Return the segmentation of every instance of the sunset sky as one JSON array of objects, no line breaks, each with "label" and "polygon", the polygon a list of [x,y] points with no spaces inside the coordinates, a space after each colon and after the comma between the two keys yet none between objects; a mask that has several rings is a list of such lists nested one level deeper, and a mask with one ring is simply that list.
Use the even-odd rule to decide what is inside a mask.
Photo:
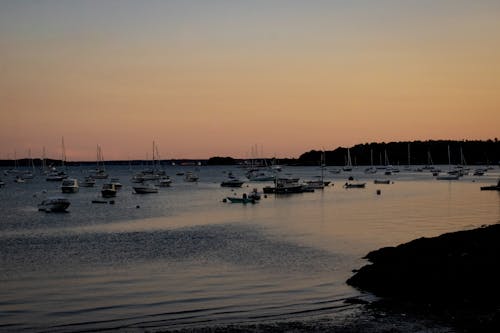
[{"label": "sunset sky", "polygon": [[152,140],[156,141],[162,158],[206,158],[212,156],[249,157],[252,146],[262,147],[265,156],[295,157],[311,149],[330,149],[367,142],[439,139],[485,139],[500,137],[500,0],[364,0],[296,1],[292,0],[158,1],[97,0],[93,1],[0,0],[0,159],[27,156],[29,148],[35,157],[41,156],[42,147],[46,147],[49,157],[61,156],[61,136],[65,141],[68,160],[94,160],[98,143],[106,159],[136,159],[151,156]]}]

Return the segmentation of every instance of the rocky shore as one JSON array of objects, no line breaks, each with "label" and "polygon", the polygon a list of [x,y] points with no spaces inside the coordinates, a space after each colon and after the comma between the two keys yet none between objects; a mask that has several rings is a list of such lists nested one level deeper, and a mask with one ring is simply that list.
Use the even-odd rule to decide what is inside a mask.
[{"label": "rocky shore", "polygon": [[350,285],[381,297],[380,301],[370,306],[381,311],[405,312],[432,318],[452,325],[460,332],[500,332],[500,223],[471,230],[455,232],[431,238],[422,238],[394,247],[386,247],[369,253],[366,258],[372,263],[361,268],[346,282]]}]

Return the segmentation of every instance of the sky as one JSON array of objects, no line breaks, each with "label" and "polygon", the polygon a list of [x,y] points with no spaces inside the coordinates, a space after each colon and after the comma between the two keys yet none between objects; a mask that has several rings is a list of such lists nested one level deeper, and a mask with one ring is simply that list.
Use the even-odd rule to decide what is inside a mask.
[{"label": "sky", "polygon": [[213,156],[251,157],[254,146],[267,157],[295,157],[312,149],[333,149],[361,143],[437,139],[488,139],[500,136],[500,1],[496,0],[303,0],[223,0],[178,1],[86,0],[74,1],[52,0],[0,0],[0,159],[41,155],[44,146],[48,157],[60,157],[62,136],[68,160],[96,160],[96,146],[100,144],[105,159],[142,159],[152,155],[152,141],[156,142],[161,158],[207,158]]}]

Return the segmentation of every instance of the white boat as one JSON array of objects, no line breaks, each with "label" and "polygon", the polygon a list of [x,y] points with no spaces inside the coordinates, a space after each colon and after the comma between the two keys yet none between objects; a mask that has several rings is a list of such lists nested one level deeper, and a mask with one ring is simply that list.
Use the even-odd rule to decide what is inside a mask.
[{"label": "white boat", "polygon": [[25,180],[21,177],[20,176],[16,176],[15,180],[13,181],[16,183],[25,183]]},{"label": "white boat", "polygon": [[64,179],[61,185],[61,189],[62,193],[74,193],[78,192],[79,188],[78,182],[77,179],[71,178],[66,178],[68,179]]},{"label": "white boat", "polygon": [[154,193],[158,193],[158,187],[157,187],[152,184],[144,184],[146,185],[134,186],[133,188],[136,194],[145,194]]},{"label": "white boat", "polygon": [[115,184],[111,183],[106,183],[102,185],[101,193],[104,198],[115,197],[117,192],[117,190]]},{"label": "white boat", "polygon": [[47,175],[46,180],[47,181],[61,181],[67,177],[66,173],[62,171],[53,170]]},{"label": "white boat", "polygon": [[68,207],[70,206],[70,202],[67,198],[61,197],[49,197],[41,202],[38,206],[38,210],[40,211],[51,212],[65,212]]},{"label": "white boat", "polygon": [[158,181],[158,186],[163,187],[170,187],[172,182],[172,180],[167,176],[163,176],[165,177],[161,177]]},{"label": "white boat", "polygon": [[351,149],[347,148],[347,154],[346,163],[345,167],[343,167],[342,171],[352,171],[352,163],[351,159],[350,150]]}]

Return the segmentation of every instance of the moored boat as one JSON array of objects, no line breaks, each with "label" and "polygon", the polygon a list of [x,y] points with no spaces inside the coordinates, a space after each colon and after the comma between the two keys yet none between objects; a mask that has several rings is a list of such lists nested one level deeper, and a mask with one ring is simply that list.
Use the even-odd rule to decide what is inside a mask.
[{"label": "moored boat", "polygon": [[144,184],[146,185],[134,186],[133,188],[135,193],[138,194],[143,194],[158,193],[158,187],[157,187],[152,184]]},{"label": "moored boat", "polygon": [[390,184],[391,182],[388,178],[387,180],[385,179],[375,179],[374,182],[374,184]]},{"label": "moored boat", "polygon": [[38,206],[38,210],[40,211],[51,212],[65,212],[68,207],[70,206],[70,202],[67,198],[61,197],[49,197],[41,202]]},{"label": "moored boat", "polygon": [[107,198],[116,196],[117,190],[115,184],[111,183],[104,183],[102,187],[101,193],[102,197]]},{"label": "moored boat", "polygon": [[73,178],[66,178],[68,179],[64,179],[61,185],[61,189],[62,193],[74,193],[78,192],[79,188],[78,182],[77,179]]},{"label": "moored boat", "polygon": [[348,188],[365,188],[366,183],[348,183],[346,182],[343,187],[347,189]]},{"label": "moored boat", "polygon": [[221,181],[221,186],[224,187],[240,187],[242,186],[244,182],[240,180],[236,179],[229,179],[222,182]]},{"label": "moored boat", "polygon": [[85,187],[94,187],[94,186],[96,182],[94,178],[90,176],[87,177],[86,176],[83,182],[82,182],[80,186]]}]

